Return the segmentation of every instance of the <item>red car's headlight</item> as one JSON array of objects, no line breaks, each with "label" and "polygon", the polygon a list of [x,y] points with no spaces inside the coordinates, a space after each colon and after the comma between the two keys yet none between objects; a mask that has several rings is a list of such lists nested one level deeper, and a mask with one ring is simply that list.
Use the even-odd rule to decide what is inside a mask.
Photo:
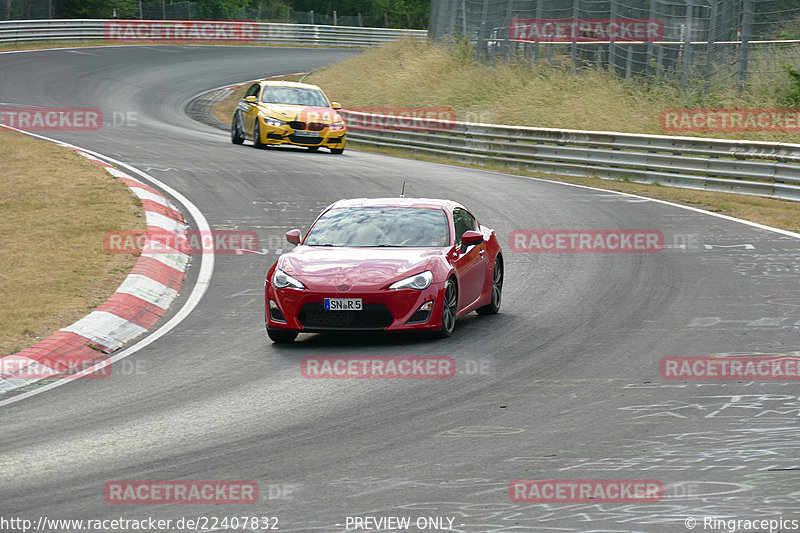
[{"label": "red car's headlight", "polygon": [[421,290],[425,289],[431,285],[433,278],[433,274],[429,271],[425,271],[423,272],[396,282],[390,285],[388,289],[392,290],[408,288],[413,289]]},{"label": "red car's headlight", "polygon": [[287,274],[280,269],[276,269],[273,275],[272,280],[272,285],[277,289],[289,287],[300,289],[305,289],[305,286],[298,280]]}]

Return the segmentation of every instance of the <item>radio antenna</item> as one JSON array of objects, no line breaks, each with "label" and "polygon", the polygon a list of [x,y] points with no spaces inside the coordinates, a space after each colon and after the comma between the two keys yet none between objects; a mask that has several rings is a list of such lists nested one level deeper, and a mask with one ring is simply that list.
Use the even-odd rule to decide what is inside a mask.
[{"label": "radio antenna", "polygon": [[405,197],[404,195],[405,183],[407,182],[403,181],[403,183],[401,191],[400,198],[404,198]]}]

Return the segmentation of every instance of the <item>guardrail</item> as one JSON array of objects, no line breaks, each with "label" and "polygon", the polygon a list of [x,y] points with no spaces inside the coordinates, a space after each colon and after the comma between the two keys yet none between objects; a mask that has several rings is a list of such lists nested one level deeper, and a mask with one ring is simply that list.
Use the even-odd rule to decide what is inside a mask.
[{"label": "guardrail", "polygon": [[348,124],[348,138],[371,146],[402,148],[474,164],[493,164],[563,175],[621,180],[762,196],[795,201],[800,201],[800,144],[715,139],[509,126],[392,116],[342,110],[342,114]]},{"label": "guardrail", "polygon": [[419,39],[427,39],[427,30],[417,30],[300,24],[204,21],[171,21],[151,20],[139,21],[119,19],[55,19],[47,20],[0,21],[0,44],[40,41],[104,40],[112,42],[203,41],[234,42],[248,44],[303,45],[346,47],[371,47],[403,37],[409,36]]}]

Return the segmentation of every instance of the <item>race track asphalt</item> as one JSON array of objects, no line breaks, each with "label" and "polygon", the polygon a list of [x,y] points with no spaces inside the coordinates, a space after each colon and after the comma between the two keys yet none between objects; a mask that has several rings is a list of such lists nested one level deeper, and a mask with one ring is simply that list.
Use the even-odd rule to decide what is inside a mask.
[{"label": "race track asphalt", "polygon": [[[97,519],[250,516],[278,517],[280,532],[347,531],[347,516],[451,517],[454,531],[473,533],[555,531],[687,531],[685,519],[706,517],[800,519],[800,388],[795,381],[666,381],[658,373],[661,358],[678,356],[799,354],[800,346],[800,240],[791,236],[646,199],[534,179],[348,150],[341,156],[289,148],[264,150],[232,145],[227,134],[194,121],[183,112],[188,101],[205,90],[258,77],[310,70],[359,52],[328,49],[178,46],[133,46],[0,54],[0,106],[94,107],[102,110],[107,124],[100,131],[44,133],[130,164],[177,190],[199,208],[214,229],[254,230],[266,251],[262,254],[217,255],[209,287],[197,308],[170,333],[125,359],[110,378],[78,380],[0,408],[0,517]],[[281,250],[289,250],[282,234],[293,227],[305,229],[324,206],[343,197],[397,196],[405,179],[407,196],[448,197],[468,205],[482,223],[496,230],[505,252],[506,281],[502,313],[489,317],[469,316],[459,322],[453,337],[301,335],[291,346],[274,346],[264,334],[263,284],[265,272]],[[253,480],[260,485],[260,501],[249,505],[114,505],[104,501],[104,483],[114,480]],[[456,359],[456,376],[437,380],[311,380],[300,376],[300,359],[310,355],[447,355]],[[659,253],[515,253],[508,244],[510,232],[530,228],[571,229],[652,229],[662,231],[666,247]],[[516,503],[508,497],[509,482],[519,479],[656,479],[665,487],[659,503]],[[198,273],[195,260],[174,309],[180,309]]]}]

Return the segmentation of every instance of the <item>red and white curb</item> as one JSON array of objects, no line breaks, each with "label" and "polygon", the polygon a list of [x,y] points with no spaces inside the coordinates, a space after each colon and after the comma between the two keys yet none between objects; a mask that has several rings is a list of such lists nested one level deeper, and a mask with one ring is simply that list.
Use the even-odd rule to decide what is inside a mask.
[{"label": "red and white curb", "polygon": [[[59,377],[90,366],[94,362],[108,358],[104,354],[111,353],[149,329],[163,316],[178,294],[189,263],[189,255],[177,250],[171,250],[167,253],[143,253],[128,276],[113,295],[96,310],[31,347],[0,359],[0,393],[26,386],[48,376]],[[185,236],[188,227],[179,210],[168,198],[143,182],[97,158],[70,145],[55,141],[59,144],[102,166],[113,176],[124,182],[141,201],[145,211],[147,228],[144,249],[163,249],[163,244],[148,246],[153,234],[169,232],[180,238]]]}]

